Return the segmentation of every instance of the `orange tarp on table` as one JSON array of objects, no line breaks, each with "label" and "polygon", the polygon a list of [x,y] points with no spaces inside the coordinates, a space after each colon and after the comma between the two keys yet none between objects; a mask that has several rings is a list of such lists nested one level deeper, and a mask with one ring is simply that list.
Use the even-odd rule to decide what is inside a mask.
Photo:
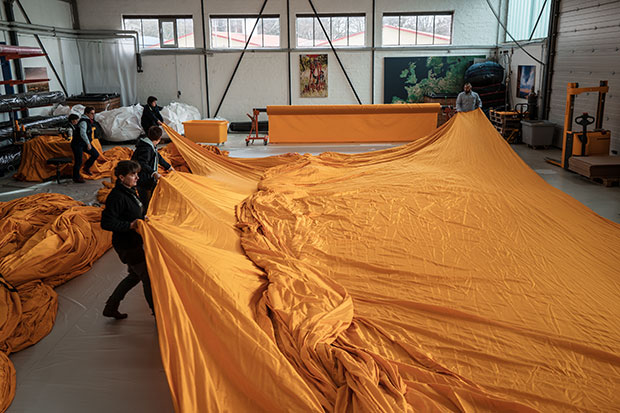
[{"label": "orange tarp on table", "polygon": [[425,104],[388,104],[366,105],[325,105],[291,106],[268,106],[267,111],[269,119],[269,143],[331,143],[354,142],[409,142],[429,134],[437,127],[437,117],[441,106],[437,103],[427,103]]},{"label": "orange tarp on table", "polygon": [[141,224],[153,286],[162,356],[177,411],[349,412],[354,411],[409,412],[418,411],[517,412],[616,411],[620,403],[620,278],[620,226],[601,217],[566,194],[548,185],[511,150],[480,110],[458,114],[431,135],[399,148],[358,155],[327,154],[263,160],[260,168],[243,161],[212,155],[167,129],[194,174],[174,173],[159,182],[149,210],[150,221]]},{"label": "orange tarp on table", "polygon": [[[56,166],[45,163],[48,159],[58,157],[67,157],[73,159],[73,153],[69,141],[60,136],[38,136],[23,143],[21,159],[21,162],[17,172],[14,176],[16,180],[40,182],[56,175]],[[98,139],[93,139],[92,144],[100,154],[99,158],[91,168],[92,175],[81,175],[86,179],[98,179],[109,176],[113,168],[119,160],[130,159],[133,152],[132,149],[124,147],[115,147],[109,150],[104,153]],[[61,175],[68,176],[72,176],[72,172],[73,162],[60,167]],[[83,154],[83,161],[87,160],[89,155]]]}]

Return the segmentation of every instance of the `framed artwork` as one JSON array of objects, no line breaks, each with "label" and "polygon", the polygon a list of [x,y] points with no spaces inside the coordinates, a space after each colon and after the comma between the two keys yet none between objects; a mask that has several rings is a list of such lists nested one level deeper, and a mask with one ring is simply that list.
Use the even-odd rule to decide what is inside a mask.
[{"label": "framed artwork", "polygon": [[517,97],[522,98],[527,98],[530,93],[534,90],[535,80],[535,76],[536,66],[526,66],[518,65],[518,74]]},{"label": "framed artwork", "polygon": [[300,55],[299,69],[300,83],[300,97],[311,98],[323,98],[328,96],[328,54],[315,54],[313,55]]},{"label": "framed artwork", "polygon": [[472,64],[485,60],[485,56],[434,56],[430,57],[384,57],[384,98],[383,103],[423,103],[425,95],[447,94],[457,94],[462,91],[465,72]]},{"label": "framed artwork", "polygon": [[25,77],[26,80],[40,80],[40,82],[36,82],[27,84],[27,92],[44,92],[49,91],[49,80],[47,74],[47,68],[43,67],[29,67],[25,68],[24,67]]}]

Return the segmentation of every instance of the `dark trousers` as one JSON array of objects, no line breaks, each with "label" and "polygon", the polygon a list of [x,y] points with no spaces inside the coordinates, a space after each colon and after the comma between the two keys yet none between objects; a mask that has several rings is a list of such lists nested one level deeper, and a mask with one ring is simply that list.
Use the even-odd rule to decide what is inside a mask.
[{"label": "dark trousers", "polygon": [[74,145],[72,143],[71,147],[73,152],[74,159],[73,172],[73,179],[75,180],[80,178],[80,168],[82,164],[82,156],[84,151],[90,155],[89,159],[85,162],[84,167],[85,170],[89,170],[99,156],[99,154],[95,147],[91,145],[91,149],[89,150],[85,148],[82,144]]},{"label": "dark trousers", "polygon": [[[136,262],[127,263],[128,270],[128,274],[117,286],[107,301],[107,303],[118,305],[129,291],[142,281],[145,298],[151,310],[154,311],[153,300],[150,280],[146,262],[144,259]],[[124,261],[123,258],[121,255],[121,260]]]}]

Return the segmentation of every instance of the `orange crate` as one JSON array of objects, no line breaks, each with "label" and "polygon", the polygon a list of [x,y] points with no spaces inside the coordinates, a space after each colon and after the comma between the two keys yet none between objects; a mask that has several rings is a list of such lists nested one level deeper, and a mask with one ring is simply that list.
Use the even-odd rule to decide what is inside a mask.
[{"label": "orange crate", "polygon": [[185,134],[185,137],[195,142],[206,143],[222,143],[227,141],[227,121],[213,120],[192,120],[190,121],[183,122]]}]

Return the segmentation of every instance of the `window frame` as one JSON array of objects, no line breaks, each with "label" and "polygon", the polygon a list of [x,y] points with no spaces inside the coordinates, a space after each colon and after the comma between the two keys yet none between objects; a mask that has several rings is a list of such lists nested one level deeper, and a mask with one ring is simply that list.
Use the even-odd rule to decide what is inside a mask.
[{"label": "window frame", "polygon": [[[363,48],[367,46],[367,17],[365,12],[358,12],[356,13],[319,13],[318,15],[313,13],[300,13],[295,15],[295,48],[300,49],[330,49],[330,40],[333,44],[333,18],[346,18],[346,31],[347,45],[333,45],[333,47],[346,49],[351,48]],[[299,38],[297,29],[298,25],[298,20],[301,18],[312,18],[313,25],[312,41],[312,45],[299,45],[298,42]],[[350,29],[350,17],[362,17],[364,22],[364,37],[362,45],[349,45],[351,36]],[[324,46],[316,46],[317,39],[316,34],[317,29],[322,31],[318,19],[329,18],[329,27],[324,27],[328,32],[326,40],[327,44]]]},{"label": "window frame", "polygon": [[[142,28],[142,20],[157,20],[159,40],[159,47],[144,47],[144,33],[142,29],[138,32],[139,38],[140,51],[153,50],[178,49],[196,49],[194,40],[194,46],[190,47],[179,47],[178,28],[177,20],[182,19],[188,19],[192,20],[192,29],[193,27],[193,16],[185,14],[173,15],[137,15],[130,14],[121,16],[123,27],[123,29],[126,29],[125,20],[140,20],[140,24]],[[163,34],[163,29],[162,22],[173,22],[173,30],[174,42],[172,45],[164,43]]]},{"label": "window frame", "polygon": [[[230,19],[243,19],[244,23],[244,31],[243,36],[248,37],[253,28],[247,26],[247,19],[259,19],[259,23],[255,26],[258,31],[260,26],[262,29],[260,34],[261,38],[261,46],[254,46],[250,47],[248,43],[248,49],[255,50],[276,50],[281,48],[282,32],[281,27],[281,18],[280,14],[263,14],[259,16],[259,14],[212,14],[208,16],[209,20],[209,45],[211,50],[242,50],[244,46],[238,47],[231,47],[231,34],[237,32],[231,32]],[[213,44],[213,27],[212,20],[217,19],[221,20],[226,19],[227,35],[227,47],[215,47]],[[265,46],[265,42],[264,19],[277,19],[279,31],[278,35],[279,39],[277,46]],[[252,37],[248,38],[251,39],[258,34],[252,32]],[[246,37],[246,44],[248,39]]]},{"label": "window frame", "polygon": [[[432,11],[430,12],[384,12],[381,17],[382,41],[381,47],[399,48],[400,47],[415,47],[422,46],[420,47],[435,46],[448,46],[453,44],[454,12],[455,11]],[[433,30],[432,35],[433,43],[429,44],[422,43],[418,43],[418,29],[417,31],[418,19],[421,16],[433,16]],[[416,17],[416,40],[415,44],[401,44],[401,17]],[[398,44],[394,44],[386,45],[384,42],[383,33],[384,25],[383,21],[385,17],[398,17]],[[436,16],[450,16],[450,24],[449,43],[445,44],[435,44],[436,28]]]},{"label": "window frame", "polygon": [[[159,31],[160,44],[160,48],[178,48],[178,43],[177,18],[171,18],[161,19],[161,17],[158,21]],[[173,38],[174,42],[170,45],[165,43],[164,36],[164,31],[163,24],[166,23],[173,23]]]}]

